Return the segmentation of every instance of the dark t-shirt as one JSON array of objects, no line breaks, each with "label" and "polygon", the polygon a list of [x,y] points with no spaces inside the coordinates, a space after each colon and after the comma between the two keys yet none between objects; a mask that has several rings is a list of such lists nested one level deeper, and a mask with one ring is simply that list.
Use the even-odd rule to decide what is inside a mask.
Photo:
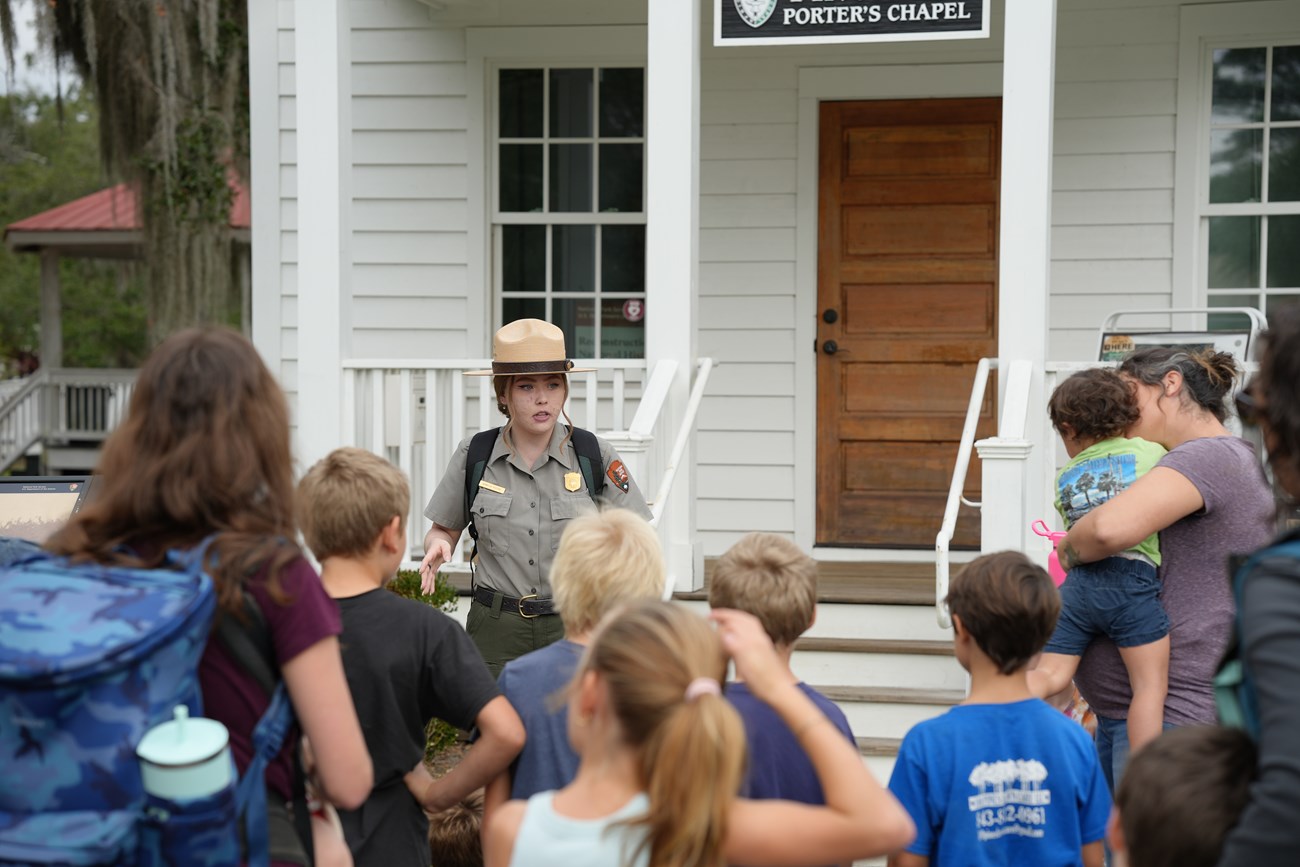
[{"label": "dark t-shirt", "polygon": [[[341,626],[337,607],[325,592],[318,575],[308,562],[300,557],[284,567],[278,584],[288,601],[283,605],[271,597],[266,585],[266,571],[260,573],[245,585],[262,611],[272,638],[277,664],[281,667],[318,642],[340,633]],[[229,729],[231,749],[241,775],[251,760],[253,728],[269,706],[269,697],[253,678],[229,656],[220,641],[208,641],[199,666],[199,679],[203,697],[205,715],[224,724]],[[289,733],[279,754],[266,770],[267,787],[287,801],[291,798],[292,751],[299,739],[296,727]]]},{"label": "dark t-shirt", "polygon": [[342,652],[344,668],[374,767],[374,789],[366,802],[356,811],[339,811],[357,867],[368,865],[429,865],[427,821],[419,804],[408,792],[402,779],[424,755],[425,727],[434,716],[461,728],[470,729],[482,708],[499,694],[494,680],[472,642],[459,624],[423,603],[399,597],[383,588],[337,600],[343,621]]},{"label": "dark t-shirt", "polygon": [[[1228,834],[1218,863],[1220,867],[1294,867],[1300,848],[1300,824],[1296,820],[1296,805],[1300,803],[1300,666],[1300,561],[1291,556],[1269,557],[1258,564],[1244,581],[1240,623],[1243,661],[1252,678],[1260,728],[1258,740],[1258,779],[1251,784],[1249,801],[1235,827]],[[1278,541],[1300,542],[1300,532],[1291,532]]]},{"label": "dark t-shirt", "polygon": [[[1175,725],[1208,724],[1217,720],[1211,681],[1227,644],[1234,611],[1228,567],[1230,555],[1253,551],[1267,543],[1273,532],[1275,504],[1252,445],[1238,437],[1212,437],[1192,440],[1174,448],[1157,464],[1182,474],[1197,488],[1204,502],[1203,509],[1185,517],[1160,532],[1162,601],[1171,623],[1169,677],[1164,721]],[[1128,674],[1113,643],[1104,637],[1093,641],[1083,656],[1075,679],[1082,695],[1100,716],[1125,720],[1131,696]]]},{"label": "dark t-shirt", "polygon": [[569,742],[567,704],[564,700],[564,690],[572,681],[585,647],[566,639],[562,639],[548,646],[524,655],[506,664],[499,677],[498,686],[522,718],[527,737],[526,744],[512,766],[512,799],[525,800],[540,792],[560,789],[574,780],[580,760]]},{"label": "dark t-shirt", "polygon": [[[754,799],[783,799],[818,805],[825,804],[823,791],[812,764],[796,737],[774,709],[753,695],[744,682],[733,682],[726,686],[725,695],[737,711],[745,727],[749,753],[747,783],[741,790],[745,796]],[[800,683],[799,688],[851,743],[856,743],[849,724],[839,707],[806,684]]]}]

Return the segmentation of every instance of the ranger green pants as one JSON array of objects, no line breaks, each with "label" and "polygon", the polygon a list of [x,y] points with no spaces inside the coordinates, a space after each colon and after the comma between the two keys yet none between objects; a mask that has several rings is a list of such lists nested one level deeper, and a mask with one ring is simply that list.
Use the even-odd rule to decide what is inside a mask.
[{"label": "ranger green pants", "polygon": [[525,618],[516,611],[500,608],[498,595],[498,605],[491,607],[472,601],[467,616],[466,629],[494,677],[498,676],[506,663],[520,656],[546,646],[564,637],[564,628],[558,613]]}]

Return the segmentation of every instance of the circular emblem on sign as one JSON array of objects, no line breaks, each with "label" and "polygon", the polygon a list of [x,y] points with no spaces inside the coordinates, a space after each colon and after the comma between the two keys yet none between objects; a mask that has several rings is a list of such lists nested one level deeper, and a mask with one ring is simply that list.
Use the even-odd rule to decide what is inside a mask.
[{"label": "circular emblem on sign", "polygon": [[752,28],[757,28],[766,23],[776,7],[778,0],[734,0],[735,7],[742,20]]},{"label": "circular emblem on sign", "polygon": [[645,314],[645,304],[643,299],[628,299],[623,306],[623,315],[625,319],[630,322],[638,322],[642,320]]}]

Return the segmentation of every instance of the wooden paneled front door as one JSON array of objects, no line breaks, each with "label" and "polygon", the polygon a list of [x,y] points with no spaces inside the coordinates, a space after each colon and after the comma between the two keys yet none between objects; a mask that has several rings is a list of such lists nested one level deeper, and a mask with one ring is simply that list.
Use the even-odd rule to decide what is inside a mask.
[{"label": "wooden paneled front door", "polygon": [[[977,360],[996,353],[998,211],[1001,101],[997,99],[924,100],[822,103],[820,117],[817,415],[817,544],[906,548],[933,546],[941,521]],[[978,514],[965,506],[954,544],[975,547],[979,540]],[[981,415],[981,437],[993,434],[994,405],[990,396]],[[978,497],[979,467],[975,457],[966,481],[967,496]]]}]

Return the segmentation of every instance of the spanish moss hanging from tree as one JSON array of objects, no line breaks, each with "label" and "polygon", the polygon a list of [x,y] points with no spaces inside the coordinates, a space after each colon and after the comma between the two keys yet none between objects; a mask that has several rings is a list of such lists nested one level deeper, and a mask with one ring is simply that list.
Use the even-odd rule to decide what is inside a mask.
[{"label": "spanish moss hanging from tree", "polygon": [[[247,177],[248,130],[247,0],[51,0],[32,5],[59,62],[70,60],[96,96],[100,110],[100,146],[105,172],[111,179],[129,181],[139,188],[152,342],[180,328],[203,322],[239,323],[241,304],[232,262],[229,214],[233,194],[231,180]],[[0,0],[0,39],[12,70],[14,13],[22,0]]]}]

